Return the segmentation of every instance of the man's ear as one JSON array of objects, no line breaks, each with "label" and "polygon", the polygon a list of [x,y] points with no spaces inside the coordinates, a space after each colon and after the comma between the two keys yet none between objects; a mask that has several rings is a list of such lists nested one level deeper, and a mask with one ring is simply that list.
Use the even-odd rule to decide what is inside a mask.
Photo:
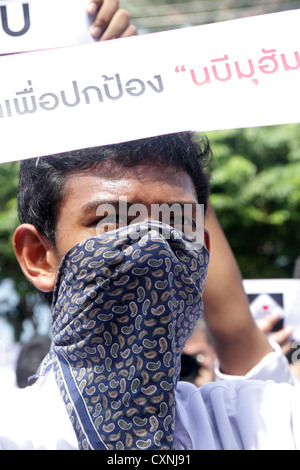
[{"label": "man's ear", "polygon": [[29,281],[33,283],[37,289],[46,292],[53,291],[56,278],[57,270],[57,266],[54,248],[50,242],[31,224],[22,224],[15,231],[13,239],[13,247],[17,259],[23,272]]}]

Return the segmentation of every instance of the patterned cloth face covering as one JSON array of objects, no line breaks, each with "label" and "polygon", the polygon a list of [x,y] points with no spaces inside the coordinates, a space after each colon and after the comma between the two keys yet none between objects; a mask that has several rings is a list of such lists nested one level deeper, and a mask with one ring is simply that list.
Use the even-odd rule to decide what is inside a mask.
[{"label": "patterned cloth face covering", "polygon": [[77,436],[80,449],[124,450],[143,449],[177,449],[174,437],[175,417],[175,391],[179,376],[181,351],[203,311],[202,295],[209,257],[207,250],[201,245],[191,250],[189,241],[183,233],[165,224],[151,221],[122,228],[82,242],[69,251],[62,261],[57,278],[52,308],[53,322],[53,343],[48,360],[55,372],[56,380]]}]

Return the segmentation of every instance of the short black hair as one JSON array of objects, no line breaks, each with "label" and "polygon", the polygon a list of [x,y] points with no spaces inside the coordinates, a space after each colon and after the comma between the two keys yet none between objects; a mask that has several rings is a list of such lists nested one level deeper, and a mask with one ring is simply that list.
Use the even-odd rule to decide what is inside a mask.
[{"label": "short black hair", "polygon": [[20,166],[18,193],[18,212],[20,223],[28,223],[34,225],[39,232],[55,246],[55,240],[56,222],[60,203],[63,199],[66,180],[73,172],[92,168],[100,162],[104,161],[127,167],[145,164],[160,164],[183,170],[190,176],[194,184],[198,201],[206,207],[209,194],[209,178],[204,169],[211,160],[211,151],[208,139],[191,132],[180,132],[122,143],[104,146],[83,149],[31,159],[23,160]]}]

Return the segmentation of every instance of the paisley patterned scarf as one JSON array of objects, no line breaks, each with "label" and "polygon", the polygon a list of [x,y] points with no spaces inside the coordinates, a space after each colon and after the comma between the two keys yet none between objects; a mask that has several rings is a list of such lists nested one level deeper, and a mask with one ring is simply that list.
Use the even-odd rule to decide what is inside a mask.
[{"label": "paisley patterned scarf", "polygon": [[[174,437],[175,417],[175,391],[179,376],[181,352],[203,310],[202,295],[209,256],[205,247],[188,250],[189,242],[181,232],[158,222],[147,222],[122,228],[82,242],[69,251],[63,259],[57,278],[52,308],[53,322],[53,345],[50,354],[56,380],[77,436],[80,449],[126,450],[141,449],[177,449]],[[158,233],[163,225],[164,236]]]}]

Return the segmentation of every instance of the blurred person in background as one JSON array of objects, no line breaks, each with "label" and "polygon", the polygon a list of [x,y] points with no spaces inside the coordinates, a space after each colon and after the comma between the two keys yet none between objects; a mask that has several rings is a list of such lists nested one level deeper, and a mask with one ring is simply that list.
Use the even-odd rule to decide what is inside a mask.
[{"label": "blurred person in background", "polygon": [[181,362],[181,374],[180,379],[194,383],[198,388],[205,383],[215,380],[215,369],[217,357],[213,344],[213,340],[206,326],[205,320],[201,317],[195,328],[194,333],[191,338],[189,338],[183,351]]},{"label": "blurred person in background", "polygon": [[18,388],[24,388],[34,383],[36,379],[29,380],[36,372],[40,364],[50,350],[51,342],[49,336],[45,335],[37,335],[23,345],[18,358],[16,368],[16,380]]}]

